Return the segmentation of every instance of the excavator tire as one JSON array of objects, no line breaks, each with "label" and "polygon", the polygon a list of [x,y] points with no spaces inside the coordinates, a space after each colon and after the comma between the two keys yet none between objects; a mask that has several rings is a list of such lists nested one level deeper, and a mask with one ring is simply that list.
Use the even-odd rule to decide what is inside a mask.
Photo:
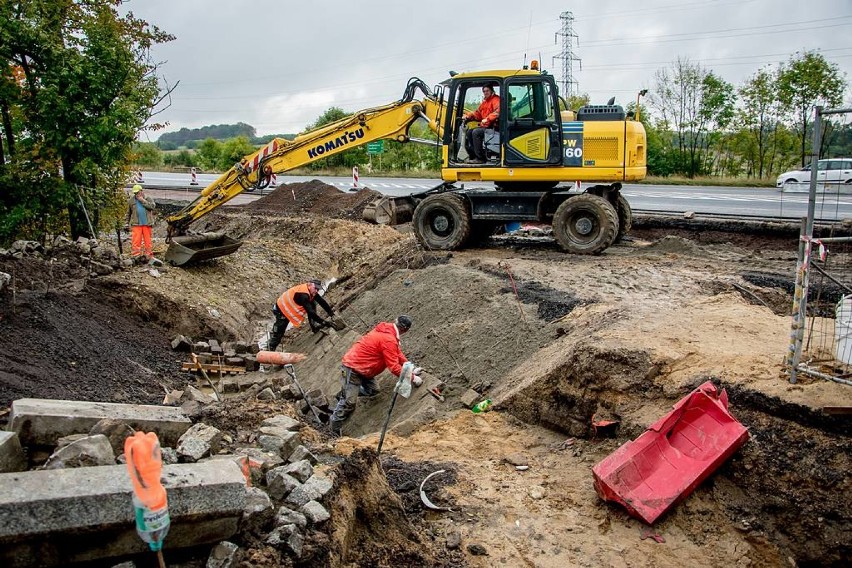
[{"label": "excavator tire", "polygon": [[618,196],[616,209],[618,217],[619,225],[617,233],[613,243],[614,244],[622,241],[623,237],[629,232],[632,226],[632,210],[626,198],[619,193]]},{"label": "excavator tire", "polygon": [[619,228],[619,220],[615,209],[606,199],[592,194],[585,193],[565,200],[557,209],[553,219],[553,232],[561,248],[567,252],[575,254],[598,255],[613,243]]},{"label": "excavator tire", "polygon": [[414,212],[413,219],[413,225],[416,236],[425,248],[432,250],[452,250],[462,247],[467,241],[471,232],[471,221],[468,204],[462,197],[448,192],[427,197],[419,203]]}]

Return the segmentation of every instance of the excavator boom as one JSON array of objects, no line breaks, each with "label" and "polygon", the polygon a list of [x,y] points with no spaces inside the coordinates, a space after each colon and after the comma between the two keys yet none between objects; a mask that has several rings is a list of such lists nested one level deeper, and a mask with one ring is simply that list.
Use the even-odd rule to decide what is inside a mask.
[{"label": "excavator boom", "polygon": [[[421,80],[412,77],[401,100],[393,103],[360,111],[347,117],[302,134],[291,140],[276,138],[254,153],[247,156],[203,190],[195,200],[173,216],[168,217],[170,247],[165,259],[174,264],[183,265],[197,260],[213,258],[234,252],[240,243],[231,239],[224,243],[221,234],[184,236],[190,224],[211,212],[246,190],[263,189],[269,185],[273,173],[280,174],[370,142],[385,139],[407,143],[409,127],[421,117],[437,135],[442,135],[439,120],[442,108],[429,89]],[[425,96],[420,100],[414,99],[418,89]]]}]

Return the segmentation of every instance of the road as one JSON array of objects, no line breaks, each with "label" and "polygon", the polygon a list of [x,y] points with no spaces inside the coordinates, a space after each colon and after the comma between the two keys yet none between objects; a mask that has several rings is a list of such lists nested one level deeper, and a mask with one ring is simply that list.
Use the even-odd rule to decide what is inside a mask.
[{"label": "road", "polygon": [[[636,211],[692,212],[706,214],[798,219],[807,214],[807,193],[790,193],[771,188],[758,188],[625,184],[622,192]],[[143,186],[174,187],[176,191],[164,192],[163,197],[175,199],[194,199],[194,192],[212,182],[218,177],[213,174],[199,174],[196,179],[200,185],[190,188],[190,175],[177,173],[145,172]],[[359,181],[359,186],[369,188],[391,196],[402,196],[427,190],[439,184],[440,180],[432,179],[386,178],[362,176]],[[838,220],[852,217],[852,195],[842,194],[832,191],[817,194],[816,219],[821,220]],[[279,185],[319,179],[342,190],[347,190],[352,187],[352,179],[348,177],[292,176],[279,176],[277,180]],[[231,202],[237,204],[249,202],[260,197],[259,192],[251,194],[244,193]],[[477,183],[465,183],[466,187],[492,187],[490,182]]]}]

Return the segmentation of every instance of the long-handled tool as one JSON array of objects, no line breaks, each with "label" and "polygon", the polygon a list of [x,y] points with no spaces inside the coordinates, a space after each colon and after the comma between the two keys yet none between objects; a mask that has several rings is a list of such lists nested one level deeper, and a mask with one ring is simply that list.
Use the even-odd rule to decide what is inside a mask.
[{"label": "long-handled tool", "polygon": [[413,376],[414,365],[410,362],[406,362],[403,367],[398,380],[395,385],[391,403],[381,433],[377,449],[377,454],[380,454],[385,436],[393,409],[398,395],[402,394],[404,398],[408,398],[411,393],[411,380]]},{"label": "long-handled tool", "polygon": [[212,381],[211,380],[202,365],[199,361],[195,353],[191,353],[191,357],[196,367],[200,372],[209,385],[213,391],[216,397],[216,401],[221,401],[222,397]]},{"label": "long-handled tool", "polygon": [[297,387],[300,393],[305,401],[308,405],[316,419],[318,424],[322,424],[323,423],[319,415],[313,405],[312,405],[305,392],[297,380],[294,368],[292,364],[285,364],[283,367],[292,379],[294,383]]}]

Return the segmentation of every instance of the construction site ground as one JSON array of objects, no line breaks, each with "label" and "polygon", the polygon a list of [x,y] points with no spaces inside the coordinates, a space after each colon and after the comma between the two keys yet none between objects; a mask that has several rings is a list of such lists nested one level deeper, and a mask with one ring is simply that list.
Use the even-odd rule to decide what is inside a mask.
[{"label": "construction site ground", "polygon": [[[286,336],[282,349],[309,354],[295,369],[304,389],[321,389],[331,400],[338,389],[340,359],[356,334],[406,312],[415,324],[401,342],[406,355],[426,370],[426,384],[396,403],[382,453],[383,473],[400,498],[414,533],[392,526],[396,518],[384,511],[386,486],[353,480],[348,490],[361,504],[358,540],[336,565],[547,566],[841,566],[852,553],[852,446],[848,417],[825,415],[824,405],[852,405],[852,391],[848,386],[804,377],[793,386],[782,371],[790,333],[790,291],[796,260],[797,239],[722,232],[646,229],[640,223],[627,239],[598,256],[564,255],[549,236],[497,236],[480,247],[448,253],[421,250],[408,226],[383,227],[357,220],[367,200],[314,182],[281,188],[248,206],[223,207],[192,228],[220,230],[246,240],[236,254],[194,267],[135,268],[91,279],[84,266],[33,259],[0,259],[0,270],[14,275],[14,288],[0,297],[0,405],[22,397],[159,403],[165,390],[194,380],[180,369],[182,357],[168,346],[177,333],[200,339],[262,341],[271,325],[273,301],[285,288],[313,277],[335,281],[326,295],[350,327],[328,337],[303,330]],[[708,379],[728,389],[731,413],[749,429],[750,439],[735,456],[652,528],[665,542],[639,538],[644,524],[596,497],[590,468],[667,412],[675,402]],[[394,378],[384,372],[379,397],[362,399],[339,440],[317,431],[311,439],[315,452],[344,457],[361,448],[375,448],[389,407]],[[222,406],[212,424],[237,436],[287,404],[248,400]],[[471,387],[494,401],[493,411],[475,415],[458,400]],[[428,472],[446,469],[428,485],[430,500],[452,511],[426,511],[420,506],[418,486]],[[594,436],[592,416],[620,421],[614,436]],[[259,566],[281,561],[258,545],[245,562]],[[157,254],[165,252],[164,225],[155,229]],[[443,403],[426,390],[443,382]],[[521,472],[505,458],[530,466]]]}]

